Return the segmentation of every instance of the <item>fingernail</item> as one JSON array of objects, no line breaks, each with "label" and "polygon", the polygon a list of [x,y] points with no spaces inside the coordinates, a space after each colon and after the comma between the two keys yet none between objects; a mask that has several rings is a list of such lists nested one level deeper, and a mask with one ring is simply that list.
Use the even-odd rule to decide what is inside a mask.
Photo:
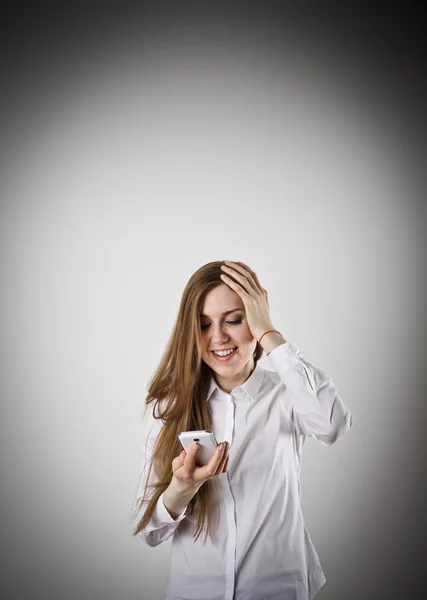
[{"label": "fingernail", "polygon": [[193,450],[197,450],[199,449],[199,445],[200,444],[196,443],[194,444],[193,445]]}]

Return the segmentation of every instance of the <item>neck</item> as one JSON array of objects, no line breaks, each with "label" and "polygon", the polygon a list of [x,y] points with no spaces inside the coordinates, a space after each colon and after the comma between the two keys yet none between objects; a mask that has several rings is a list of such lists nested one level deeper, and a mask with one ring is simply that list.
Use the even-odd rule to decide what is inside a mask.
[{"label": "neck", "polygon": [[215,381],[222,390],[227,393],[231,393],[235,388],[241,385],[247,381],[252,374],[255,369],[256,364],[254,359],[251,364],[247,365],[244,371],[238,373],[232,377],[226,378],[214,374]]}]

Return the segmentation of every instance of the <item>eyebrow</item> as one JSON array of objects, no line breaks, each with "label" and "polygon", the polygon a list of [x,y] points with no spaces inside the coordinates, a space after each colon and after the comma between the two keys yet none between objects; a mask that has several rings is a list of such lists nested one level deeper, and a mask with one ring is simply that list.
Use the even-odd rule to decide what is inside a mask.
[{"label": "eyebrow", "polygon": [[[242,311],[245,309],[239,308],[234,308],[234,309],[221,313],[221,316],[225,316],[238,310]],[[201,314],[200,315],[201,319],[202,317],[209,318],[207,315]]]}]

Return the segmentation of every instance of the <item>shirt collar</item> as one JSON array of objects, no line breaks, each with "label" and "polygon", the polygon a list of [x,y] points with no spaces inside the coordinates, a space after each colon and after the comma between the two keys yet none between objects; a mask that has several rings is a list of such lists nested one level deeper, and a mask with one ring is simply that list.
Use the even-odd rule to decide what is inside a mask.
[{"label": "shirt collar", "polygon": [[[241,390],[246,393],[251,401],[255,401],[263,379],[265,370],[263,366],[258,361],[254,370],[247,380],[242,385],[235,387],[232,393]],[[218,385],[214,378],[211,374],[211,379],[206,401],[208,401],[216,390],[225,393]]]}]

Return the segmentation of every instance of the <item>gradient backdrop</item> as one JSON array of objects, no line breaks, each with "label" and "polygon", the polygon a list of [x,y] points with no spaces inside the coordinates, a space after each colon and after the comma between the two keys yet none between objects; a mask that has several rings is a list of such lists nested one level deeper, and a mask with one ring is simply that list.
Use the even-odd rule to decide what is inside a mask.
[{"label": "gradient backdrop", "polygon": [[158,363],[174,324],[182,291],[191,274],[208,260],[243,260],[255,270],[269,295],[273,323],[312,363],[330,373],[355,420],[352,432],[328,449],[308,439],[303,450],[302,501],[305,518],[327,579],[318,600],[421,599],[425,555],[425,394],[426,344],[425,65],[419,16],[391,7],[377,15],[359,5],[339,7],[313,5],[200,3],[12,4],[3,16],[2,55],[0,266],[1,270],[1,597],[7,600],[162,600],[171,543],[151,549],[132,533],[131,513],[140,468],[145,388]]}]

